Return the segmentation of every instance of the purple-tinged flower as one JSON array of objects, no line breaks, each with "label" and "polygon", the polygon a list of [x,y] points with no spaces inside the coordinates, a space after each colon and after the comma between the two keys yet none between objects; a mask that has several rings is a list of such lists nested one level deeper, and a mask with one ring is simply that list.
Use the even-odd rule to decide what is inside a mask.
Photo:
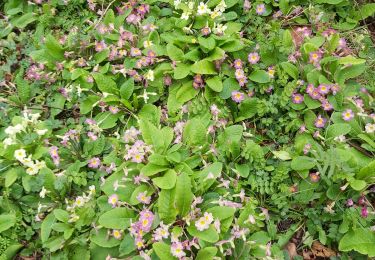
[{"label": "purple-tinged flower", "polygon": [[318,90],[319,89],[314,89],[310,94],[309,92],[309,96],[313,99],[317,100],[321,98],[321,96]]},{"label": "purple-tinged flower", "polygon": [[134,14],[130,14],[126,19],[127,22],[131,24],[137,25],[141,20],[141,16],[139,15]]},{"label": "purple-tinged flower", "polygon": [[245,99],[245,95],[241,92],[237,91],[233,91],[231,94],[232,100],[236,102],[236,103],[240,103]]},{"label": "purple-tinged flower", "polygon": [[325,126],[327,119],[326,119],[320,115],[316,118],[314,125],[318,128],[323,128]]},{"label": "purple-tinged flower", "polygon": [[171,244],[171,254],[176,257],[180,259],[185,256],[186,256],[186,254],[183,250],[184,248],[181,242],[175,242]]},{"label": "purple-tinged flower", "polygon": [[213,116],[217,116],[220,112],[220,111],[217,106],[218,105],[214,104],[210,106],[210,111]]},{"label": "purple-tinged flower", "polygon": [[100,159],[97,157],[95,157],[91,159],[88,162],[88,167],[91,168],[96,169],[100,167],[101,163]]},{"label": "purple-tinged flower", "polygon": [[306,93],[311,94],[315,89],[314,85],[312,84],[308,84],[306,89]]},{"label": "purple-tinged flower", "polygon": [[353,200],[351,198],[347,200],[346,204],[348,207],[352,207],[354,204]]},{"label": "purple-tinged flower", "polygon": [[242,77],[237,79],[239,84],[241,87],[245,86],[248,81],[246,77]]},{"label": "purple-tinged flower", "polygon": [[361,215],[363,218],[367,218],[368,216],[368,210],[366,206],[363,206],[361,210]]},{"label": "purple-tinged flower", "polygon": [[321,84],[318,86],[318,90],[320,94],[324,95],[328,94],[330,90],[330,86],[326,84]]},{"label": "purple-tinged flower", "polygon": [[263,15],[266,11],[265,5],[264,4],[260,4],[258,5],[257,5],[256,9],[256,13],[259,15]]},{"label": "purple-tinged flower", "polygon": [[319,62],[322,57],[322,56],[321,52],[317,51],[313,52],[312,51],[309,55],[309,61],[310,63],[315,64],[319,63]]},{"label": "purple-tinged flower", "polygon": [[172,80],[171,76],[167,75],[168,76],[165,76],[163,80],[164,80],[164,85],[167,86],[171,86],[172,84]]},{"label": "purple-tinged flower", "polygon": [[254,53],[249,53],[248,57],[248,61],[252,64],[254,64],[258,63],[258,62],[260,59],[260,57],[258,53],[256,52],[252,52]]},{"label": "purple-tinged flower", "polygon": [[144,204],[150,204],[151,200],[151,196],[147,196],[146,192],[141,192],[136,196],[138,197],[136,197],[138,201]]},{"label": "purple-tinged flower", "polygon": [[322,32],[322,36],[327,37],[328,37],[336,33],[337,31],[333,29],[330,28]]},{"label": "purple-tinged flower", "polygon": [[93,119],[89,118],[88,117],[85,121],[86,124],[91,125],[95,125],[96,123],[97,122]]},{"label": "purple-tinged flower", "polygon": [[135,238],[135,245],[137,248],[139,250],[145,247],[144,240],[143,241],[142,237],[138,236]]},{"label": "purple-tinged flower", "polygon": [[358,200],[358,204],[360,205],[364,205],[365,203],[365,195],[364,197],[363,195],[359,197]]},{"label": "purple-tinged flower", "polygon": [[114,106],[109,106],[108,108],[109,112],[113,114],[117,114],[119,110],[119,108]]},{"label": "purple-tinged flower", "polygon": [[107,48],[107,46],[103,40],[99,42],[95,42],[95,50],[98,52],[100,52]]},{"label": "purple-tinged flower", "polygon": [[312,172],[314,173],[310,173],[310,178],[311,182],[315,182],[314,183],[319,181],[320,177],[320,176],[319,172]]},{"label": "purple-tinged flower", "polygon": [[243,61],[240,59],[236,59],[233,63],[233,67],[237,70],[242,69],[243,67]]},{"label": "purple-tinged flower", "polygon": [[60,162],[60,158],[58,152],[58,147],[56,146],[51,146],[49,152],[51,157],[55,165],[58,166]]},{"label": "purple-tinged flower", "polygon": [[89,131],[91,132],[87,132],[87,136],[93,141],[97,140],[98,136],[93,132]]},{"label": "purple-tinged flower", "polygon": [[243,7],[244,11],[247,12],[251,9],[251,4],[249,0],[244,0]]},{"label": "purple-tinged flower", "polygon": [[145,209],[140,212],[139,225],[139,227],[142,231],[147,232],[149,232],[151,229],[153,222],[154,218],[154,214],[149,210],[147,209]]},{"label": "purple-tinged flower", "polygon": [[331,111],[333,108],[332,104],[327,101],[323,101],[325,102],[322,102],[322,108],[326,111]]},{"label": "purple-tinged flower", "polygon": [[270,78],[274,78],[275,76],[275,71],[276,73],[275,68],[274,66],[270,66],[269,68],[268,66],[268,72],[267,72]]},{"label": "purple-tinged flower", "polygon": [[332,84],[331,87],[331,91],[333,95],[336,95],[337,93],[340,89],[339,85],[337,84]]},{"label": "purple-tinged flower", "polygon": [[350,109],[345,110],[342,114],[342,116],[343,120],[348,121],[352,120],[354,118],[354,114],[352,110]]},{"label": "purple-tinged flower", "polygon": [[303,126],[302,124],[299,130],[300,133],[302,133],[306,132],[306,127],[303,123]]},{"label": "purple-tinged flower", "polygon": [[113,230],[112,233],[112,235],[115,239],[120,240],[122,238],[123,232],[124,231],[118,230]]},{"label": "purple-tinged flower", "polygon": [[132,57],[141,56],[142,54],[141,50],[138,48],[136,48],[132,47],[130,51],[130,54]]},{"label": "purple-tinged flower", "polygon": [[110,196],[109,195],[108,202],[113,208],[116,207],[119,201],[119,198],[117,194],[114,194]]},{"label": "purple-tinged flower", "polygon": [[304,97],[300,94],[292,94],[292,102],[295,104],[299,104],[303,102],[304,101]]},{"label": "purple-tinged flower", "polygon": [[309,143],[305,144],[305,145],[303,149],[304,156],[305,154],[306,156],[309,152],[311,148],[311,144]]},{"label": "purple-tinged flower", "polygon": [[339,47],[338,45],[339,49],[345,49],[347,47],[347,43],[345,39],[346,38],[340,38],[339,41]]},{"label": "purple-tinged flower", "polygon": [[203,88],[204,86],[204,81],[201,75],[200,74],[196,74],[194,77],[193,86],[195,89]]},{"label": "purple-tinged flower", "polygon": [[208,36],[211,32],[211,31],[210,27],[206,26],[207,27],[203,27],[201,30],[201,34],[204,36]]}]

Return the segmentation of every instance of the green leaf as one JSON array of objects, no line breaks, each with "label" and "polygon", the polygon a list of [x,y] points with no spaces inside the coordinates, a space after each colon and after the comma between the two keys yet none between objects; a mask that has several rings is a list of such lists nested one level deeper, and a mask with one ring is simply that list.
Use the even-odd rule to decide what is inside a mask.
[{"label": "green leaf", "polygon": [[175,61],[178,61],[183,60],[184,56],[184,52],[180,49],[174,45],[170,43],[167,46],[167,53],[170,58]]},{"label": "green leaf", "polygon": [[255,71],[254,71],[250,74],[249,79],[255,82],[260,83],[266,83],[270,82],[270,78],[267,72],[263,70],[257,70]]},{"label": "green leaf", "polygon": [[56,221],[55,215],[52,213],[50,213],[43,221],[41,225],[41,239],[42,243],[45,243],[48,239],[50,235],[52,228],[52,226]]},{"label": "green leaf", "polygon": [[64,58],[64,50],[60,44],[52,35],[48,35],[46,38],[45,43],[46,48],[49,54],[53,57],[58,60],[63,60]]},{"label": "green leaf", "polygon": [[14,19],[13,18],[11,22],[15,27],[23,29],[24,28],[29,24],[33,22],[37,19],[32,12],[31,12],[23,15]]},{"label": "green leaf", "polygon": [[331,125],[327,127],[326,133],[326,137],[329,138],[333,138],[341,135],[345,135],[349,133],[351,131],[351,127],[349,124],[343,123],[338,123]]},{"label": "green leaf", "polygon": [[190,72],[190,69],[191,65],[189,64],[182,63],[178,63],[175,68],[174,70],[174,74],[173,78],[176,79],[182,79],[188,76]]},{"label": "green leaf", "polygon": [[60,209],[55,209],[53,212],[54,215],[56,219],[62,222],[67,223],[69,219],[69,213],[67,211]]},{"label": "green leaf", "polygon": [[189,234],[202,240],[210,243],[214,243],[218,241],[219,240],[219,236],[216,230],[212,224],[211,224],[207,230],[201,231],[197,230],[197,229],[195,226],[195,222],[193,222],[187,229],[189,233]]},{"label": "green leaf", "polygon": [[135,242],[133,237],[129,234],[126,234],[123,239],[119,247],[119,250],[120,256],[124,256],[127,255],[136,250]]},{"label": "green leaf", "polygon": [[199,250],[197,255],[196,260],[212,260],[217,253],[217,248],[215,247],[206,247]]},{"label": "green leaf", "polygon": [[25,170],[21,167],[11,167],[5,174],[5,184],[4,182],[5,187],[10,187],[24,171]]},{"label": "green leaf", "polygon": [[108,234],[106,229],[103,228],[96,232],[95,230],[94,230],[91,235],[90,238],[91,241],[101,247],[107,248],[111,248],[117,246],[121,243],[121,241],[116,239],[111,236],[108,237]]},{"label": "green leaf", "polygon": [[104,92],[102,93],[118,94],[119,91],[118,91],[116,83],[112,79],[111,77],[104,75],[100,73],[93,73],[93,76],[98,87],[100,91]]},{"label": "green leaf", "polygon": [[206,82],[206,83],[213,91],[217,92],[221,92],[223,89],[223,84],[220,77],[219,76],[215,76],[215,77],[207,79]]},{"label": "green leaf", "polygon": [[227,52],[235,52],[243,49],[246,46],[239,40],[228,40],[220,46],[221,49]]},{"label": "green leaf", "polygon": [[171,189],[175,187],[177,177],[176,174],[177,173],[173,170],[171,169],[167,171],[166,172],[162,177],[157,177],[152,179],[153,183],[158,187],[162,189]]},{"label": "green leaf", "polygon": [[132,95],[134,90],[134,79],[132,78],[130,78],[127,80],[121,85],[120,90],[120,94],[122,99],[129,100],[129,99]]},{"label": "green leaf", "polygon": [[80,103],[80,113],[82,114],[86,114],[90,112],[93,108],[96,103],[100,100],[100,97],[95,95],[89,95],[84,101]]},{"label": "green leaf", "polygon": [[347,56],[343,57],[342,56],[339,60],[339,64],[346,65],[353,65],[362,64],[366,62],[366,60],[364,59],[359,59],[354,57],[350,55]]},{"label": "green leaf", "polygon": [[193,194],[191,190],[191,180],[187,172],[183,171],[177,178],[176,187],[176,192],[175,203],[180,216],[183,217],[187,215],[189,213],[190,209],[191,203],[193,200]]},{"label": "green leaf", "polygon": [[207,138],[207,129],[205,125],[205,123],[202,119],[194,118],[187,122],[184,128],[183,134],[183,138],[184,142],[192,146],[204,144]]},{"label": "green leaf", "polygon": [[363,190],[367,185],[367,183],[363,180],[358,180],[354,179],[349,181],[350,185],[354,190],[359,191]]},{"label": "green leaf", "polygon": [[174,222],[178,213],[177,209],[175,207],[175,197],[176,189],[171,189],[169,190],[161,190],[157,201],[158,213],[160,217],[160,219],[164,221],[163,222],[167,224],[172,223]]},{"label": "green leaf", "polygon": [[247,99],[242,102],[239,106],[239,110],[238,117],[237,116],[235,122],[239,122],[253,117],[255,116],[258,110],[257,108],[258,102],[259,101],[255,98],[251,98],[253,99]]},{"label": "green leaf", "polygon": [[165,260],[174,260],[178,258],[173,257],[173,256],[170,251],[170,246],[163,242],[156,242],[155,244],[154,242],[152,246],[156,254],[160,259]]},{"label": "green leaf", "polygon": [[217,74],[215,67],[213,63],[207,60],[202,60],[195,63],[191,66],[191,71],[196,74]]},{"label": "green leaf", "polygon": [[134,212],[129,209],[122,207],[120,208],[115,208],[111,210],[106,212],[100,216],[98,221],[100,225],[106,228],[115,229],[122,229],[120,230],[127,229],[130,225],[131,221],[134,217]]},{"label": "green leaf", "polygon": [[227,99],[231,97],[231,93],[236,90],[239,90],[240,88],[238,81],[232,78],[228,78],[224,80],[223,85],[223,89],[221,93],[220,91],[219,97],[223,99]]},{"label": "green leaf", "polygon": [[272,151],[272,152],[275,156],[277,158],[284,161],[289,160],[291,160],[292,159],[290,155],[287,151]]},{"label": "green leaf", "polygon": [[373,161],[368,164],[368,165],[364,167],[356,174],[356,178],[359,179],[363,180],[367,180],[371,178],[375,177],[375,161]]},{"label": "green leaf", "polygon": [[299,171],[308,170],[312,168],[316,165],[316,161],[313,159],[309,157],[305,156],[299,156],[295,158],[294,158],[291,163],[291,168],[296,171]]},{"label": "green leaf", "polygon": [[208,209],[207,212],[212,213],[212,214],[215,220],[216,219],[222,220],[233,217],[236,210],[235,208],[224,206],[216,206]]},{"label": "green leaf", "polygon": [[198,41],[201,46],[208,50],[213,50],[215,48],[216,44],[215,39],[211,37],[205,38],[201,36],[199,38],[198,36]]},{"label": "green leaf", "polygon": [[6,230],[7,230],[15,225],[16,221],[16,215],[14,214],[1,214],[0,217],[0,233]]},{"label": "green leaf", "polygon": [[339,250],[342,251],[347,252],[353,250],[365,255],[369,257],[375,257],[375,233],[371,231],[369,230],[371,229],[358,228],[360,229],[351,230],[343,236],[339,243]]},{"label": "green leaf", "polygon": [[192,81],[187,81],[189,82],[184,83],[178,90],[176,94],[176,98],[178,102],[183,103],[184,103],[194,98],[199,92],[199,90],[195,89],[192,84]]},{"label": "green leaf", "polygon": [[299,77],[299,72],[297,67],[291,63],[289,62],[284,62],[280,64],[284,71],[294,79],[298,79]]}]

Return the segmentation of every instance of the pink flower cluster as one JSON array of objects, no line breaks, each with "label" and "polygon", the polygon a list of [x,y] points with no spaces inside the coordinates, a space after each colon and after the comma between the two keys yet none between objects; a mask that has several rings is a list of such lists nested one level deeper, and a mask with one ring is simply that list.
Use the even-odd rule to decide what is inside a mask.
[{"label": "pink flower cluster", "polygon": [[145,209],[140,212],[140,216],[138,221],[134,223],[132,223],[129,229],[130,230],[130,234],[135,238],[135,244],[138,249],[141,249],[145,247],[144,241],[143,238],[144,233],[146,233],[150,232],[154,219],[154,215],[150,210],[146,209]]},{"label": "pink flower cluster", "polygon": [[127,154],[123,157],[127,160],[131,160],[133,162],[139,163],[143,162],[148,153],[152,152],[151,151],[151,146],[147,145],[141,140],[136,140],[133,145],[126,144],[125,148],[127,152]]},{"label": "pink flower cluster", "polygon": [[50,147],[49,153],[55,165],[58,166],[60,162],[60,157],[58,153],[58,148],[57,146],[54,146]]}]

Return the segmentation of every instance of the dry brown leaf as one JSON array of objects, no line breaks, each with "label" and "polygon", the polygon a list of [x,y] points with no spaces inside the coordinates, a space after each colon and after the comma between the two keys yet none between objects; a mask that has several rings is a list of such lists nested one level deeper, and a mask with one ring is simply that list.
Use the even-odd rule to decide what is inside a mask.
[{"label": "dry brown leaf", "polygon": [[333,250],[325,246],[318,241],[314,241],[311,249],[315,256],[320,257],[324,257],[328,258],[332,256],[336,256],[336,252]]},{"label": "dry brown leaf", "polygon": [[293,243],[289,242],[286,246],[286,249],[289,255],[290,259],[292,259],[299,254],[297,254],[296,245]]}]

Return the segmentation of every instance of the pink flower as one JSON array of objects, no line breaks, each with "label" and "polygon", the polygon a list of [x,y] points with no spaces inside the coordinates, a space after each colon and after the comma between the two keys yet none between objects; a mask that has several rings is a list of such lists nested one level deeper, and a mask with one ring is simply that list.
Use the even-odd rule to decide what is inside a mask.
[{"label": "pink flower", "polygon": [[93,157],[95,158],[90,159],[88,163],[88,167],[91,168],[96,169],[100,167],[101,163],[100,159],[97,157]]},{"label": "pink flower", "polygon": [[98,52],[100,52],[107,48],[107,46],[103,40],[99,42],[95,42],[95,50]]},{"label": "pink flower", "polygon": [[109,195],[108,202],[111,206],[112,204],[112,207],[116,207],[119,200],[118,195],[116,194],[114,194],[110,196]]},{"label": "pink flower", "polygon": [[249,53],[248,57],[248,61],[252,64],[254,64],[258,63],[258,62],[260,59],[260,57],[258,53],[256,52],[252,52],[254,53]]},{"label": "pink flower", "polygon": [[144,204],[150,204],[151,200],[151,196],[147,196],[146,192],[141,192],[136,196],[138,197],[136,197],[138,201]]},{"label": "pink flower", "polygon": [[309,152],[311,148],[311,144],[308,143],[304,146],[303,151],[303,152],[305,155],[309,153],[307,152]]},{"label": "pink flower", "polygon": [[351,198],[347,200],[346,204],[348,207],[352,207],[354,204],[353,200]]},{"label": "pink flower", "polygon": [[309,96],[313,99],[318,100],[321,96],[318,90],[318,89],[315,88],[310,94],[309,92]]},{"label": "pink flower", "polygon": [[58,152],[58,147],[56,146],[52,146],[49,151],[51,158],[52,158],[55,165],[58,166],[60,162],[60,158]]},{"label": "pink flower", "polygon": [[318,90],[320,94],[324,95],[328,94],[330,90],[330,86],[326,84],[321,84],[318,86]]},{"label": "pink flower", "polygon": [[366,206],[365,206],[363,207],[362,207],[361,211],[361,215],[363,218],[367,218],[368,216],[368,211]]},{"label": "pink flower", "polygon": [[299,104],[303,102],[304,101],[304,97],[300,94],[293,94],[292,97],[292,102],[295,104]]},{"label": "pink flower", "polygon": [[140,216],[138,225],[141,230],[145,232],[149,232],[151,229],[153,222],[154,218],[154,214],[149,210],[147,209],[145,209],[140,212]]},{"label": "pink flower", "polygon": [[242,69],[243,67],[243,63],[241,59],[236,59],[233,63],[233,67],[236,69]]},{"label": "pink flower", "polygon": [[93,141],[97,140],[98,136],[93,133],[95,132],[89,132],[88,131],[87,136]]},{"label": "pink flower", "polygon": [[327,119],[326,119],[320,115],[316,118],[314,125],[318,128],[323,128],[325,126]]},{"label": "pink flower", "polygon": [[109,106],[108,108],[109,112],[113,114],[117,114],[119,110],[119,108],[114,106]]},{"label": "pink flower", "polygon": [[329,111],[333,109],[333,107],[328,101],[324,101],[323,103],[322,101],[322,106],[325,111]]},{"label": "pink flower", "polygon": [[232,96],[232,100],[236,102],[236,103],[240,103],[244,100],[245,96],[242,92],[237,91],[233,91],[231,95]]},{"label": "pink flower", "polygon": [[333,95],[336,95],[337,93],[340,89],[339,85],[338,84],[334,84],[332,85],[331,86],[331,90]]},{"label": "pink flower", "polygon": [[348,121],[352,120],[354,118],[354,114],[352,110],[350,109],[345,110],[342,114],[342,116],[343,120]]},{"label": "pink flower", "polygon": [[315,182],[314,183],[319,181],[320,178],[319,173],[320,172],[312,172],[314,173],[310,173],[310,178],[311,182]]},{"label": "pink flower", "polygon": [[261,4],[257,5],[256,9],[256,13],[259,15],[263,15],[265,12],[266,11],[265,6],[264,4]]},{"label": "pink flower", "polygon": [[175,242],[171,244],[171,251],[172,255],[180,259],[181,258],[185,256],[186,256],[186,254],[183,250],[184,248],[181,242]]},{"label": "pink flower", "polygon": [[309,62],[315,64],[319,62],[322,57],[322,54],[318,51],[314,51],[316,52],[311,52],[309,55]]}]

